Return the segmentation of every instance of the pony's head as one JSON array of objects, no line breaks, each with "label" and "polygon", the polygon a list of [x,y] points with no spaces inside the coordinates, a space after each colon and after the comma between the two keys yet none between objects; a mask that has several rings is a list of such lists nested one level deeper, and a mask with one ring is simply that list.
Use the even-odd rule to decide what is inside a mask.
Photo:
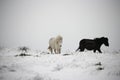
[{"label": "pony's head", "polygon": [[62,36],[58,35],[56,38],[57,44],[59,44],[60,48],[62,46],[62,42],[63,40]]},{"label": "pony's head", "polygon": [[102,42],[105,46],[109,46],[108,38],[106,37],[101,37]]}]

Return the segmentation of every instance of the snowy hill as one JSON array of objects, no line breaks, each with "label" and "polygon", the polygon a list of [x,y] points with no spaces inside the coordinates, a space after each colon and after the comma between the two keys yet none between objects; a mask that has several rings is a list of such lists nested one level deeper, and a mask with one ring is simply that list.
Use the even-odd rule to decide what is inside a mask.
[{"label": "snowy hill", "polygon": [[0,51],[0,80],[120,80],[120,52],[118,53],[102,53],[102,54],[90,52],[91,51],[85,52],[72,52],[72,54],[67,52],[66,53],[58,54],[47,54],[47,52],[35,51],[28,51],[30,52],[26,53],[30,55],[23,56],[19,56],[19,55],[21,52],[16,49],[4,49]]}]

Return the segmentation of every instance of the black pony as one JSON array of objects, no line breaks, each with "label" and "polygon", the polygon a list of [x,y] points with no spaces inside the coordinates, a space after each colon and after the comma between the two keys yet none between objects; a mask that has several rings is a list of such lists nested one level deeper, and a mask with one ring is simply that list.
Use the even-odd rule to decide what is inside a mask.
[{"label": "black pony", "polygon": [[80,48],[80,51],[84,51],[85,49],[89,50],[93,50],[95,54],[96,50],[97,50],[101,53],[102,53],[100,49],[101,45],[104,44],[105,46],[109,46],[108,38],[106,37],[100,37],[102,38],[89,39],[83,39],[79,42],[79,46],[77,50],[76,50],[77,52]]}]

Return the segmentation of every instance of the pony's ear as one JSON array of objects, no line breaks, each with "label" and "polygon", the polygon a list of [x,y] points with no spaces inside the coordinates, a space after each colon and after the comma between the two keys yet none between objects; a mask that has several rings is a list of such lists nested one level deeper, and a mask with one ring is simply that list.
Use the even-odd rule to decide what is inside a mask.
[{"label": "pony's ear", "polygon": [[103,39],[109,39],[106,37],[100,37]]},{"label": "pony's ear", "polygon": [[107,39],[109,38],[106,37],[102,37]]},{"label": "pony's ear", "polygon": [[106,38],[104,36],[100,38]]},{"label": "pony's ear", "polygon": [[104,39],[108,40],[108,38],[106,37],[102,37],[102,39]]},{"label": "pony's ear", "polygon": [[104,37],[107,38],[108,40],[108,37]]}]

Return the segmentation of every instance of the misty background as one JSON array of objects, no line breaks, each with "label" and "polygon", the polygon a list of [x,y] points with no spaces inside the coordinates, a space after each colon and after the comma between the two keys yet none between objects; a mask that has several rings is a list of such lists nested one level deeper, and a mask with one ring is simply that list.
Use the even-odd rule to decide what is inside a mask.
[{"label": "misty background", "polygon": [[46,51],[48,47],[48,42],[50,38],[59,35],[63,36],[63,42],[62,51],[68,50],[73,51],[75,51],[78,47],[79,41],[84,38],[90,38],[92,39],[98,37],[102,37],[104,36],[109,38],[110,47],[108,47],[102,46],[103,49],[108,51],[115,50],[119,50],[120,48],[120,1],[118,0],[0,0],[0,46],[3,47],[13,48],[21,46],[28,46],[29,48],[36,49],[43,51]]}]

